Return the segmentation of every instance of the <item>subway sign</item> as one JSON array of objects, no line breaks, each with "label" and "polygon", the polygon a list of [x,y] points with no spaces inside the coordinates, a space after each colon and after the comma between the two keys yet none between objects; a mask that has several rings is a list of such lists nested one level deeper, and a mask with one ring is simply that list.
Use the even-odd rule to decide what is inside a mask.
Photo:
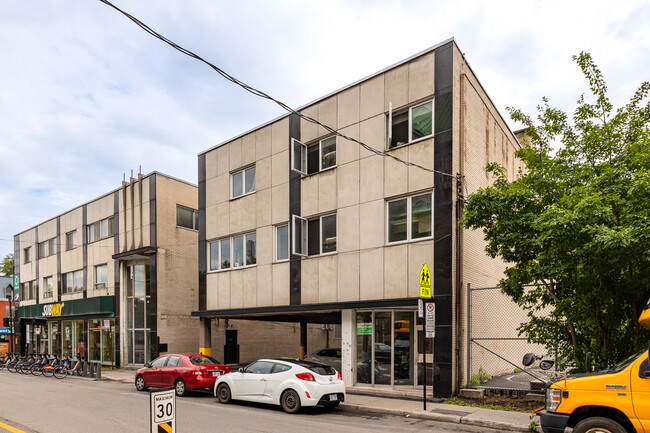
[{"label": "subway sign", "polygon": [[23,306],[18,308],[18,317],[27,319],[34,318],[51,318],[80,316],[101,315],[105,317],[113,317],[115,309],[114,306],[114,296],[102,296],[83,299],[69,300],[61,302]]},{"label": "subway sign", "polygon": [[45,305],[43,307],[42,317],[56,316],[60,316],[62,315],[62,311],[65,304],[66,303],[62,302],[61,303]]}]

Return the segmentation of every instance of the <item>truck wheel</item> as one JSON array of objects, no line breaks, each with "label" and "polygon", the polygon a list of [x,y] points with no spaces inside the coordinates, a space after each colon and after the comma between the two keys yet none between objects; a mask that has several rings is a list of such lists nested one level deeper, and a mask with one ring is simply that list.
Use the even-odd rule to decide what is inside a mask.
[{"label": "truck wheel", "polygon": [[626,433],[626,429],[618,423],[610,419],[601,417],[590,417],[578,423],[573,430],[574,433]]}]

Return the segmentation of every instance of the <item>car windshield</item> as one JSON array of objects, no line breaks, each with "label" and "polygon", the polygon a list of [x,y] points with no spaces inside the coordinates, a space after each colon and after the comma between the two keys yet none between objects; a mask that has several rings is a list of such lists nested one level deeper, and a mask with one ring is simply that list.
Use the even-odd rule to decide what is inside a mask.
[{"label": "car windshield", "polygon": [[614,372],[618,372],[623,370],[626,368],[640,356],[649,349],[647,347],[640,350],[626,359],[613,366],[606,371]]},{"label": "car windshield", "polygon": [[194,356],[189,356],[190,362],[195,365],[205,365],[216,364],[220,364],[220,362],[213,358],[208,356],[200,355],[196,355]]}]

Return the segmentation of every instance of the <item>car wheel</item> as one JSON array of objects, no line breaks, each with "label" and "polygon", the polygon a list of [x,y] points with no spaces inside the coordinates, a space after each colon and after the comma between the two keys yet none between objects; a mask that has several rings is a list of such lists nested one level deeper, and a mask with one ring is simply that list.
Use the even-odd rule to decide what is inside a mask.
[{"label": "car wheel", "polygon": [[578,423],[573,430],[574,433],[626,433],[626,429],[618,423],[610,419],[601,417],[590,417]]},{"label": "car wheel", "polygon": [[180,378],[176,380],[175,385],[175,391],[177,396],[182,397],[188,395],[189,392],[187,388],[186,384],[184,380]]},{"label": "car wheel", "polygon": [[338,406],[340,402],[338,401],[333,402],[326,403],[322,406],[327,410],[332,410]]},{"label": "car wheel", "polygon": [[291,414],[295,413],[299,411],[301,406],[300,398],[296,391],[289,389],[283,393],[281,399],[281,403],[282,409],[286,412]]},{"label": "car wheel", "polygon": [[219,402],[225,404],[229,403],[231,400],[231,392],[229,386],[225,383],[221,383],[217,388],[217,397]]},{"label": "car wheel", "polygon": [[135,386],[138,391],[143,391],[147,390],[147,385],[146,387],[145,382],[143,377],[144,376],[138,375],[135,380]]}]

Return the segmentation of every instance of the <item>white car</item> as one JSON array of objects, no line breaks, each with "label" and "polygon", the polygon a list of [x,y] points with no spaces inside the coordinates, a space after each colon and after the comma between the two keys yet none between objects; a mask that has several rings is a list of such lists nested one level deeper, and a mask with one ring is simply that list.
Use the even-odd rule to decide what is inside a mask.
[{"label": "white car", "polygon": [[242,400],[280,405],[286,413],[297,413],[302,406],[315,406],[319,405],[327,409],[333,409],[341,402],[345,400],[345,385],[341,378],[341,374],[332,367],[321,363],[289,359],[261,359],[236,372],[223,375],[215,381],[214,394],[221,403],[228,403],[232,400]]}]

